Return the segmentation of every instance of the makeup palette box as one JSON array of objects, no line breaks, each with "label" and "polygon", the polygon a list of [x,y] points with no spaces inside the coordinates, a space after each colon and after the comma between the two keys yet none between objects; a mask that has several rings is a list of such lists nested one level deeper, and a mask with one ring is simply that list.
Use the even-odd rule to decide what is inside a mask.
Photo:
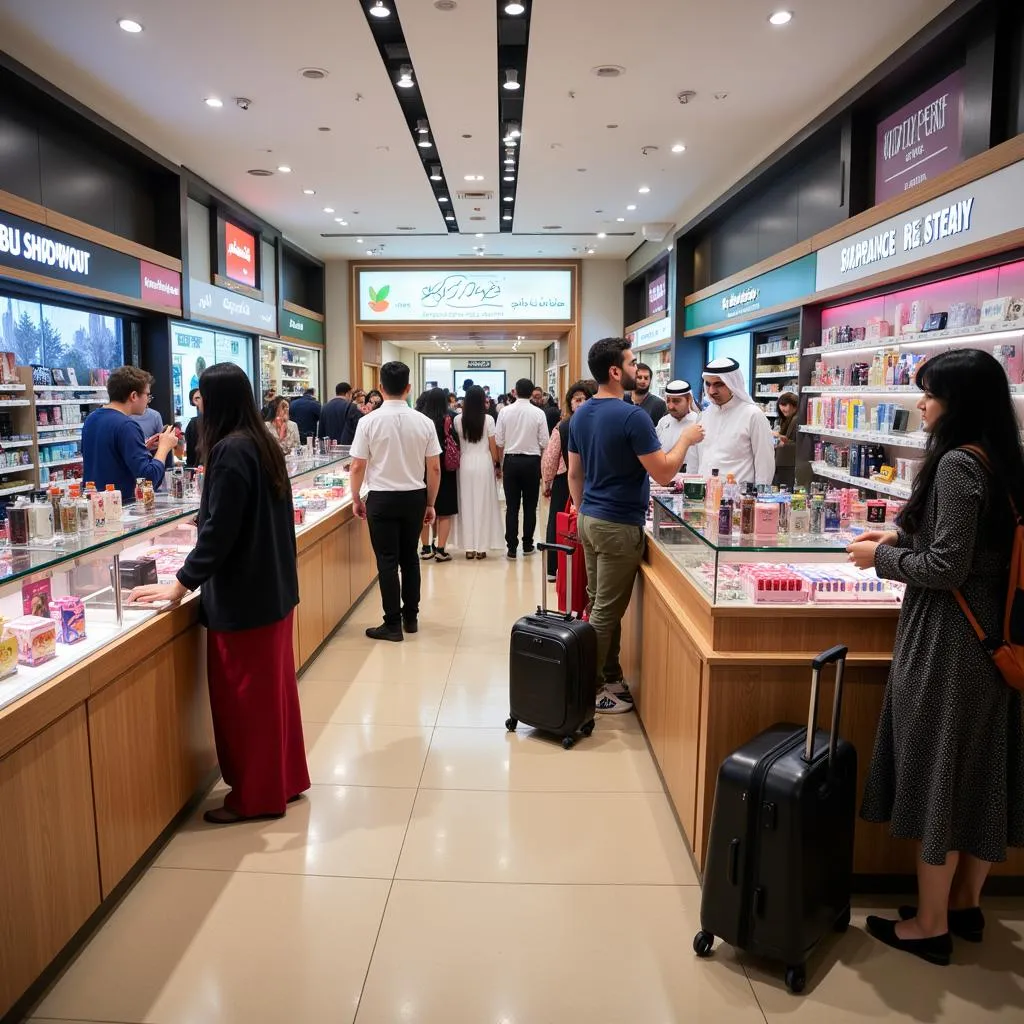
[{"label": "makeup palette box", "polygon": [[19,663],[31,666],[37,666],[56,656],[56,625],[52,619],[31,615],[27,615],[9,621],[6,625],[6,630],[17,642]]}]

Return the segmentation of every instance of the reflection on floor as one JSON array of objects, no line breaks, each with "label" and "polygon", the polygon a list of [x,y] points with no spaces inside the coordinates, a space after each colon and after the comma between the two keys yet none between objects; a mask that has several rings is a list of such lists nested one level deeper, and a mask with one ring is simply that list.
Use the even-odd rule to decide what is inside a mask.
[{"label": "reflection on floor", "polygon": [[425,598],[420,633],[400,645],[370,643],[362,632],[380,619],[377,595],[372,591],[303,677],[301,693],[313,790],[280,821],[227,828],[206,827],[197,817],[178,833],[37,1009],[33,1020],[184,1024],[326,1024],[413,1022],[436,1024],[628,1024],[910,1021],[974,1024],[1024,1022],[1024,909],[1020,901],[992,902],[984,946],[957,945],[953,968],[936,968],[883,948],[861,930],[866,907],[858,909],[854,927],[815,957],[804,997],[789,996],[778,971],[722,948],[709,961],[697,961],[690,949],[700,910],[697,881],[635,715],[602,717],[594,736],[571,752],[522,728],[517,736],[505,734],[507,641],[511,621],[535,603],[542,566],[537,557],[509,564],[503,559],[424,566]]}]

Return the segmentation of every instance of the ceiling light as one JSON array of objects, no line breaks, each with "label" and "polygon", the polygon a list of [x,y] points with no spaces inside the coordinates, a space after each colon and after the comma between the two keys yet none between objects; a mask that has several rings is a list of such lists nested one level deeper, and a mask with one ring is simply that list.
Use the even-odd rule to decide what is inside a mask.
[{"label": "ceiling light", "polygon": [[424,148],[424,149],[432,147],[432,143],[428,137],[424,135],[421,135],[417,144],[419,148]]},{"label": "ceiling light", "polygon": [[596,250],[593,248],[587,248],[587,253],[592,255],[596,253]]},{"label": "ceiling light", "polygon": [[509,135],[503,138],[503,142],[505,146],[511,149],[516,147],[518,144],[517,140],[513,136]]},{"label": "ceiling light", "polygon": [[666,251],[670,253],[673,251],[673,247],[670,243],[670,245],[666,246]]},{"label": "ceiling light", "polygon": [[525,12],[525,8],[524,4],[515,0],[510,0],[510,2],[506,3],[504,9],[505,13],[512,16],[517,16],[522,14]]},{"label": "ceiling light", "polygon": [[646,186],[642,186],[637,190],[641,194],[647,194],[651,191],[649,187],[645,185]]},{"label": "ceiling light", "polygon": [[636,204],[630,204],[626,206],[627,211],[635,211],[637,208]]},{"label": "ceiling light", "polygon": [[390,16],[391,12],[382,0],[375,0],[375,2],[369,11],[369,14],[378,18],[386,18]]},{"label": "ceiling light", "polygon": [[504,164],[508,166],[514,166],[515,162],[514,156],[510,155],[504,159]]},{"label": "ceiling light", "polygon": [[685,152],[686,148],[684,144],[680,143],[677,143],[672,146],[672,152],[677,154]]},{"label": "ceiling light", "polygon": [[324,207],[322,211],[329,214],[333,214],[335,212],[334,208],[330,207]]},{"label": "ceiling light", "polygon": [[304,195],[310,196],[315,194],[315,190],[313,189],[308,189],[308,188],[302,190]]},{"label": "ceiling light", "polygon": [[450,214],[449,214],[445,216],[445,220],[449,222],[451,222],[455,220],[455,219],[454,215]]},{"label": "ceiling light", "polygon": [[335,219],[336,223],[343,225],[347,223],[343,217],[336,217]]},{"label": "ceiling light", "polygon": [[521,131],[519,122],[512,121],[509,122],[507,134],[509,138],[517,139],[521,137]]},{"label": "ceiling light", "polygon": [[621,223],[625,222],[625,218],[623,217],[619,217],[615,220],[620,223]]},{"label": "ceiling light", "polygon": [[422,118],[417,120],[416,129],[417,134],[425,135],[429,133],[429,126],[427,120]]},{"label": "ceiling light", "polygon": [[520,89],[520,84],[518,80],[518,71],[514,69],[507,69],[505,72],[505,81],[502,86],[507,90],[514,91]]},{"label": "ceiling light", "polygon": [[470,174],[464,176],[464,180],[468,182],[478,182],[484,180],[484,175],[476,175]]},{"label": "ceiling light", "polygon": [[441,196],[439,197],[438,198],[438,202],[441,203],[446,203],[449,201],[447,196]]},{"label": "ceiling light", "polygon": [[412,69],[410,65],[401,65],[399,76],[396,85],[401,88],[411,88],[415,85],[412,76]]},{"label": "ceiling light", "polygon": [[441,169],[440,165],[431,165],[430,174],[430,180],[435,181],[441,181],[442,179]]},{"label": "ceiling light", "polygon": [[216,97],[211,96],[205,99],[205,102],[208,107],[215,108],[219,108],[223,107],[223,101]]},{"label": "ceiling light", "polygon": [[279,173],[287,174],[291,172],[291,167],[287,165],[279,165],[277,169]]},{"label": "ceiling light", "polygon": [[475,236],[477,238],[482,238],[484,237],[483,233],[476,233]]},{"label": "ceiling light", "polygon": [[131,34],[137,34],[143,32],[143,26],[138,22],[134,20],[126,18],[122,18],[118,22],[119,27],[125,32]]},{"label": "ceiling light", "polygon": [[791,12],[787,10],[781,10],[772,14],[768,20],[773,26],[780,27],[786,25],[791,21],[793,16]]},{"label": "ceiling light", "polygon": [[356,240],[357,244],[363,244],[364,240],[363,238],[357,238]]},{"label": "ceiling light", "polygon": [[509,203],[510,203],[514,201],[514,197],[510,196],[506,196],[505,198],[504,196],[504,202]]},{"label": "ceiling light", "polygon": [[506,174],[503,179],[506,182],[514,182],[515,178],[514,174]]},{"label": "ceiling light", "polygon": [[513,219],[511,213],[507,213],[505,214],[504,214],[502,219],[505,221],[510,221]]},{"label": "ceiling light", "polygon": [[372,256],[373,254],[373,249],[369,249],[365,251],[367,256]]},{"label": "ceiling light", "polygon": [[607,236],[605,232],[600,232],[596,235],[598,239],[605,239]]}]

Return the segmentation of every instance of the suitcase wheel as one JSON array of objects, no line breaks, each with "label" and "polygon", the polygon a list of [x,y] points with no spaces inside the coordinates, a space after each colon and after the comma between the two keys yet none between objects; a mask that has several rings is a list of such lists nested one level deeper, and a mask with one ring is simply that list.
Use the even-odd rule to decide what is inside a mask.
[{"label": "suitcase wheel", "polygon": [[799,965],[787,967],[785,975],[785,983],[788,990],[793,994],[799,994],[803,992],[806,984],[806,973],[804,965]]},{"label": "suitcase wheel", "polygon": [[849,929],[851,922],[851,912],[850,907],[847,907],[837,920],[834,926],[834,931],[840,933],[844,933]]},{"label": "suitcase wheel", "polygon": [[589,738],[593,732],[595,727],[595,723],[592,719],[581,727],[581,733],[585,738]]},{"label": "suitcase wheel", "polygon": [[564,736],[561,742],[564,749],[567,750],[571,749],[574,746],[575,742],[574,738],[571,736]]},{"label": "suitcase wheel", "polygon": [[515,732],[517,728],[518,724],[518,720],[514,717],[510,717],[506,720],[505,724],[507,731],[511,732]]},{"label": "suitcase wheel", "polygon": [[693,949],[697,956],[703,958],[709,957],[711,954],[715,938],[712,934],[702,930],[695,935],[693,942]]}]

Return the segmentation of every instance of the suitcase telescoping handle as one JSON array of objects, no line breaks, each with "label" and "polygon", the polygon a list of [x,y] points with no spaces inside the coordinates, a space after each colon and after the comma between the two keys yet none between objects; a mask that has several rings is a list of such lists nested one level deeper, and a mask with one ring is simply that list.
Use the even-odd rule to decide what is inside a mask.
[{"label": "suitcase telescoping handle", "polygon": [[804,759],[809,764],[813,758],[813,749],[819,705],[820,676],[822,668],[831,663],[836,663],[835,688],[828,749],[829,769],[831,771],[837,743],[842,700],[843,678],[848,647],[841,645],[837,645],[814,658],[812,662],[812,685]]},{"label": "suitcase telescoping handle", "polygon": [[[567,571],[566,590],[566,608],[565,619],[572,619],[571,599],[573,574],[572,570],[574,553],[574,546],[562,544],[539,542],[536,547],[542,554],[550,550],[566,554]],[[541,572],[540,576],[541,580],[541,598],[540,609],[541,613],[547,613],[547,588],[546,573]]]}]

